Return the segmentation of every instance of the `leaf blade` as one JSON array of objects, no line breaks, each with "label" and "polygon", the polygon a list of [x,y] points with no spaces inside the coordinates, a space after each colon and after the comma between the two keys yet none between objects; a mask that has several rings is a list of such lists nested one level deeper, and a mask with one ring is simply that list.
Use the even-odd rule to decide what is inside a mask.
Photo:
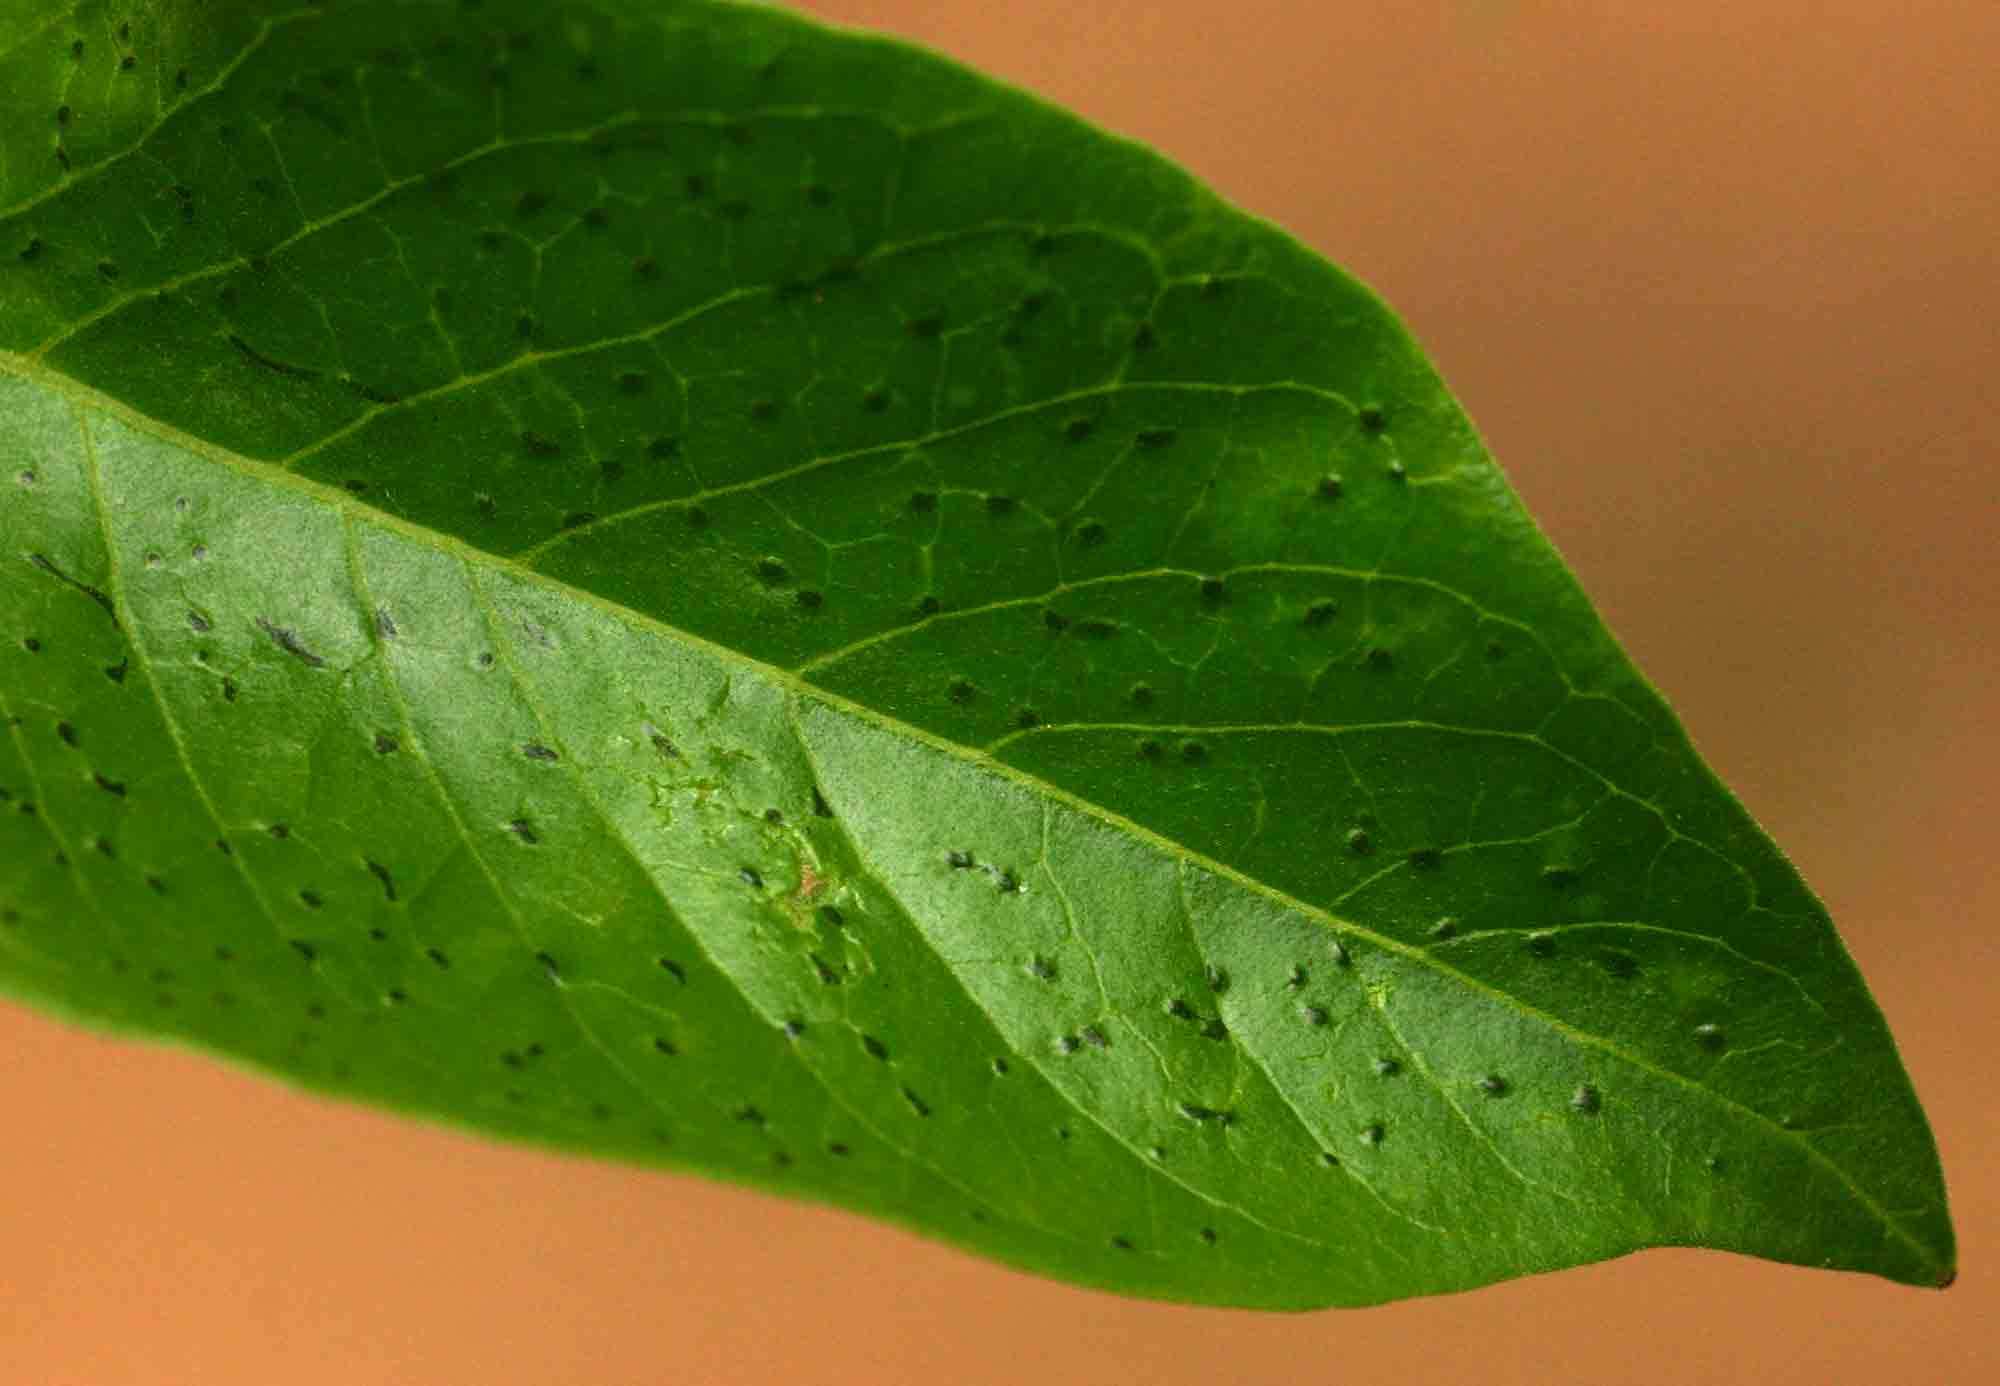
[{"label": "leaf blade", "polygon": [[[494,70],[451,69],[512,123],[485,130],[463,100],[441,143],[330,169],[330,150],[367,147],[354,90],[406,67],[362,55],[375,32],[438,18],[423,6],[356,6],[272,22],[189,106],[134,128],[162,184],[135,192],[116,170],[53,186],[6,220],[45,247],[0,283],[9,440],[38,475],[8,500],[50,569],[8,573],[11,612],[64,630],[104,688],[22,650],[0,693],[120,730],[127,767],[93,771],[146,804],[166,784],[215,826],[196,892],[263,921],[212,966],[256,958],[254,997],[304,1015],[288,1026],[155,1017],[168,983],[8,974],[114,1021],[191,1034],[300,1078],[587,1150],[661,1159],[660,1061],[694,1076],[666,1158],[839,1200],[1088,1284],[1244,1304],[1355,1303],[1462,1286],[1665,1241],[1698,1241],[1935,1282],[1952,1257],[1935,1155],[1886,1031],[1818,907],[1611,642],[1404,331],[1364,290],[1151,157],[924,56],[728,6],[585,6],[498,38]],[[35,868],[24,899],[99,916],[122,951],[146,952],[114,922],[169,911],[123,817]],[[254,212],[262,152],[200,153],[277,89],[276,163],[326,169],[325,181]],[[15,776],[65,824],[98,824],[127,797],[82,779],[43,785],[64,753],[14,728]],[[688,101],[619,114],[644,68],[615,69],[606,35],[660,37]],[[413,1053],[388,1036],[428,987],[475,996]],[[192,231],[144,245],[128,233],[145,193]],[[376,1074],[319,1065],[314,1028],[341,1029]],[[1691,1104],[1741,1140],[1721,1155],[1680,1130]],[[764,95],[773,81],[878,100],[809,106]],[[184,834],[154,846],[178,888],[197,857]],[[619,182],[663,192],[636,217],[603,191]],[[55,228],[112,227],[121,247],[59,243]],[[1868,1121],[1839,1122],[1853,1086],[1878,1094]],[[817,912],[842,892],[869,941]],[[13,860],[49,858],[42,813]],[[1086,1235],[1049,1207],[1113,1214]],[[153,690],[153,721],[115,694]],[[448,901],[482,920],[442,929]],[[1052,183],[1067,156],[1094,176]]]}]

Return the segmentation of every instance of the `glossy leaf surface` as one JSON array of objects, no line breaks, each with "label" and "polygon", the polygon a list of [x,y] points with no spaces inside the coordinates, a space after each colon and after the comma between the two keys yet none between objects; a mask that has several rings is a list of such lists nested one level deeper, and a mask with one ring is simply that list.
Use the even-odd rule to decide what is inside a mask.
[{"label": "glossy leaf surface", "polygon": [[309,1085],[543,1144],[703,1171],[875,1212],[1025,1267],[1132,1293],[1261,1306],[1354,1304],[1470,1286],[1661,1244],[1700,1244],[1938,1284],[1954,1260],[1935,1149],[1882,1021],[1820,907],[1618,651],[1408,336],[1365,289],[1153,156],[929,55],[762,9],[702,3],[86,3],[0,11],[0,985],[93,1022],[200,1044]]}]

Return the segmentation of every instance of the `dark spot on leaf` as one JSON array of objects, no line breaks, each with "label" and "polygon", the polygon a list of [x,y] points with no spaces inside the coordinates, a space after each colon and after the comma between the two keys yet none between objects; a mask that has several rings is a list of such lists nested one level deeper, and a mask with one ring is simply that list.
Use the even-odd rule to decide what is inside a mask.
[{"label": "dark spot on leaf", "polygon": [[326,661],[303,645],[296,633],[291,629],[279,626],[260,616],[256,618],[256,624],[279,648],[298,659],[309,668],[319,669],[326,667]]},{"label": "dark spot on leaf", "polygon": [[1597,961],[1609,975],[1620,980],[1630,980],[1637,976],[1640,970],[1639,960],[1631,954],[1615,949],[1605,949],[1598,954]]}]

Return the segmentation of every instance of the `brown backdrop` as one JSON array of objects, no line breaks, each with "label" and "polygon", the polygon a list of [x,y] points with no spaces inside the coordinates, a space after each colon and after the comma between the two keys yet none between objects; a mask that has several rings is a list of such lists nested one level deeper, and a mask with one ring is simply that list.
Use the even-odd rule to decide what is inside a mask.
[{"label": "brown backdrop", "polygon": [[2000,544],[1994,382],[2000,378],[2000,8],[1985,0],[1684,0],[1644,6],[1527,0],[815,0],[813,11],[914,35],[1155,144],[1370,280],[1411,322],[1637,659],[1677,704],[1701,746],[1822,893],[1889,1015],[1941,1139],[1965,1254],[1960,1285],[1944,1294],[1700,1253],[1665,1251],[1462,1296],[1356,1313],[1281,1318],[1131,1303],[1033,1280],[847,1216],[678,1179],[528,1154],[305,1098],[182,1054],[106,1041],[0,1006],[0,1382],[124,1384],[898,1382],[1538,1382],[1971,1383],[2000,1379],[1994,1257],[2000,1251],[1995,776],[2000,773]]}]

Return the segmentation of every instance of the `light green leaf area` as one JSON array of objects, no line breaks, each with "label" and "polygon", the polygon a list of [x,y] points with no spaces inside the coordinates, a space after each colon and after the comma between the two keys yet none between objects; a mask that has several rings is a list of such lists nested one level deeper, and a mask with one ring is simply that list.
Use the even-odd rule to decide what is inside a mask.
[{"label": "light green leaf area", "polygon": [[87,1022],[195,1044],[307,1085],[531,1142],[702,1172],[867,1211],[1029,1269],[1136,1294],[1264,1307],[1357,1304],[1456,1289],[1671,1243],[1942,1283],[1955,1255],[1932,1138],[1879,1015],[1820,907],[1615,646],[1403,328],[1355,282],[1154,156],[931,55],[758,8],[705,3],[156,3],[0,6],[0,985]]}]

